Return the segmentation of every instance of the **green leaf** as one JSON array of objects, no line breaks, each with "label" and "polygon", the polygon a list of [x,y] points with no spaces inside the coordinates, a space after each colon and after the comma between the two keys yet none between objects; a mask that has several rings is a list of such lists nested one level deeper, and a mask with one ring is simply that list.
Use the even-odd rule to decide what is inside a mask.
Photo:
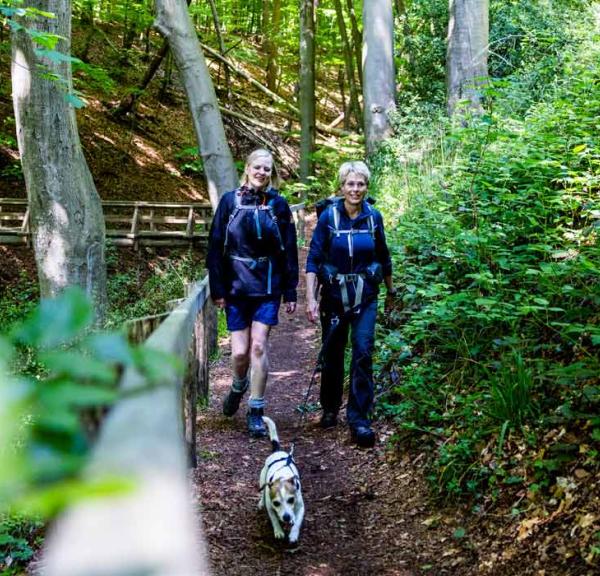
[{"label": "green leaf", "polygon": [[107,388],[99,386],[83,385],[79,385],[71,383],[65,383],[57,386],[53,386],[51,391],[53,403],[75,407],[99,406],[112,404],[117,399],[119,394],[117,390]]},{"label": "green leaf", "polygon": [[93,319],[93,310],[84,292],[79,288],[67,288],[59,297],[52,299],[46,299],[41,301],[40,305],[15,332],[14,336],[20,343],[35,347],[53,347],[69,342],[77,335],[90,325]]},{"label": "green leaf", "polygon": [[462,527],[458,527],[453,533],[453,537],[457,539],[461,539],[465,537],[466,535],[466,529]]},{"label": "green leaf", "polygon": [[80,109],[86,106],[86,102],[80,98],[75,94],[71,92],[65,94],[65,100],[76,109]]},{"label": "green leaf", "polygon": [[88,380],[100,382],[107,384],[115,383],[116,377],[116,370],[114,366],[74,351],[52,351],[40,355],[39,359],[48,369],[53,377],[59,376],[66,377],[76,380]]},{"label": "green leaf", "polygon": [[86,344],[90,351],[99,359],[106,362],[118,363],[127,366],[131,365],[133,361],[132,353],[129,344],[124,336],[119,333],[102,333],[100,334],[94,334],[86,340]]}]

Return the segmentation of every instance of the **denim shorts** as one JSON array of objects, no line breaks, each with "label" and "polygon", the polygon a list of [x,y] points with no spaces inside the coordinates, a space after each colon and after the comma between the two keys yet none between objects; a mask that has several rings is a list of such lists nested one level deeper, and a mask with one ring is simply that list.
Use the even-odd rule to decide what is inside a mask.
[{"label": "denim shorts", "polygon": [[260,297],[248,297],[243,299],[227,299],[225,308],[228,331],[236,331],[243,330],[249,327],[253,321],[259,322],[269,326],[274,326],[278,324],[278,314],[280,303],[280,299],[267,299]]}]

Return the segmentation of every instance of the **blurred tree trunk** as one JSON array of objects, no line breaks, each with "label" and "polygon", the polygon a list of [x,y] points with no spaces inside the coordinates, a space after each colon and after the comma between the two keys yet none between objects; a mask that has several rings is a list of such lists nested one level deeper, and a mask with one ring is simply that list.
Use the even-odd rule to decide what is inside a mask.
[{"label": "blurred tree trunk", "polygon": [[341,2],[340,0],[334,0],[334,5],[336,13],[338,25],[342,42],[344,60],[350,95],[351,107],[358,126],[362,125],[362,118],[358,94],[358,90],[355,79],[354,59],[347,33]]},{"label": "blurred tree trunk", "polygon": [[314,40],[315,26],[314,0],[301,0],[300,23],[300,63],[299,96],[300,121],[301,125],[300,158],[300,178],[302,182],[307,183],[313,167],[312,156],[314,149],[316,123],[315,100],[315,44]]},{"label": "blurred tree trunk", "polygon": [[395,73],[393,57],[393,17],[392,0],[363,0],[363,82],[364,116],[366,150],[368,155],[372,154],[380,143],[392,135],[392,129],[389,117],[390,112],[395,111]]},{"label": "blurred tree trunk", "polygon": [[210,202],[215,210],[222,193],[237,188],[238,184],[237,173],[226,137],[212,81],[191,20],[185,0],[156,0],[156,17],[155,26],[167,40],[178,67],[187,96],[206,177]]},{"label": "blurred tree trunk", "polygon": [[487,83],[488,71],[489,5],[488,0],[450,0],[450,16],[448,26],[447,63],[447,109],[450,116],[457,112],[457,106],[462,100],[467,102],[465,111],[472,113],[481,113],[481,90]]},{"label": "blurred tree trunk", "polygon": [[[69,102],[72,89],[71,63],[68,59],[42,56],[39,44],[33,44],[30,34],[22,29],[12,33],[12,86],[17,138],[29,203],[31,233],[42,297],[54,297],[68,286],[80,286],[94,302],[97,323],[103,323],[107,306],[105,250],[105,227],[101,203],[81,148],[74,107]],[[27,28],[60,37],[55,50],[70,56],[71,42],[71,0],[28,0],[23,5],[54,14],[54,18],[39,17],[22,23]],[[58,75],[60,81],[50,79],[50,74]],[[40,74],[41,68],[49,74]]]}]

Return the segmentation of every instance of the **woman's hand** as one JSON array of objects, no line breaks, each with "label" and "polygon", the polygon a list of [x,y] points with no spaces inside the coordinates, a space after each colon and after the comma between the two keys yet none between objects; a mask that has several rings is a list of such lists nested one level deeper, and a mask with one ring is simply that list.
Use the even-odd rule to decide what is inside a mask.
[{"label": "woman's hand", "polygon": [[319,317],[319,302],[315,299],[309,299],[307,303],[306,313],[308,320],[312,323],[316,323]]},{"label": "woman's hand", "polygon": [[219,299],[214,299],[213,301],[216,307],[220,309],[224,309],[226,305],[226,303],[225,298],[217,298]]},{"label": "woman's hand", "polygon": [[297,306],[296,302],[285,302],[286,310],[287,313],[290,314],[294,313],[296,309]]}]

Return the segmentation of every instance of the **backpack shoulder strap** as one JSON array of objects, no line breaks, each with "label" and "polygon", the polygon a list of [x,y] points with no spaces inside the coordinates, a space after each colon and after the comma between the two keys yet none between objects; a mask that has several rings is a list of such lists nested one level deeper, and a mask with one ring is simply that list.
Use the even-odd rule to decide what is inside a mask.
[{"label": "backpack shoulder strap", "polygon": [[332,203],[328,208],[329,218],[330,225],[334,233],[338,238],[339,236],[340,214],[339,209],[336,203]]}]

